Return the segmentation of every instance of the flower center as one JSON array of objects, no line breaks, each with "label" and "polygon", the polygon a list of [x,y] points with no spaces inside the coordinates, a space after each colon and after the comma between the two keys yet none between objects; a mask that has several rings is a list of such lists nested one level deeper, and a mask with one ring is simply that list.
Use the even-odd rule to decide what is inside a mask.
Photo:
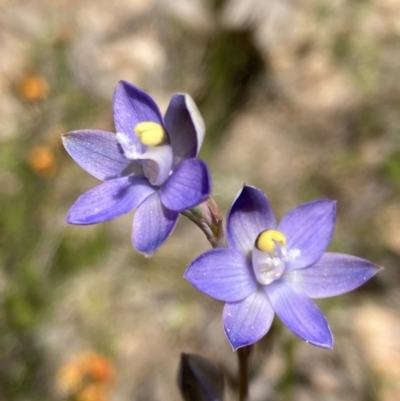
[{"label": "flower center", "polygon": [[161,186],[167,179],[171,172],[173,160],[173,155],[171,145],[169,144],[168,135],[162,126],[155,122],[148,121],[138,123],[134,128],[135,136],[130,136],[125,133],[116,133],[116,139],[122,148],[125,157],[132,160],[139,161],[143,169],[143,173],[152,185]]},{"label": "flower center", "polygon": [[284,271],[286,258],[285,256],[286,252],[282,248],[286,243],[286,238],[284,234],[276,230],[266,230],[259,234],[255,242],[255,247],[253,248],[252,259],[254,272],[257,279],[260,284],[267,285],[280,278]]},{"label": "flower center", "polygon": [[166,133],[164,129],[159,123],[151,122],[143,122],[139,123],[135,126],[134,130],[136,134],[140,139],[141,143],[148,146],[157,146],[162,145],[167,143],[167,137]]},{"label": "flower center", "polygon": [[270,229],[262,232],[258,236],[255,243],[256,246],[259,250],[267,252],[273,252],[278,244],[278,246],[284,246],[286,243],[286,238],[283,233],[279,231]]}]

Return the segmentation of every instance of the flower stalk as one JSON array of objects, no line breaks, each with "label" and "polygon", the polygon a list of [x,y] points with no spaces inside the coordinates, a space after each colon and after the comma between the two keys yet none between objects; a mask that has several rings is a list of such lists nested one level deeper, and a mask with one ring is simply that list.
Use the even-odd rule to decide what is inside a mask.
[{"label": "flower stalk", "polygon": [[253,349],[253,345],[249,345],[238,349],[237,351],[238,363],[238,370],[239,368],[238,377],[238,397],[239,401],[249,401],[248,395],[249,391],[249,363],[251,354]]},{"label": "flower stalk", "polygon": [[[198,226],[204,233],[213,248],[226,248],[226,242],[225,233],[223,227],[223,220],[222,213],[218,205],[211,196],[208,200],[197,207],[180,213],[188,218]],[[238,361],[238,401],[248,401],[249,383],[249,362],[253,347],[253,345],[249,345],[238,349],[236,353]]]}]

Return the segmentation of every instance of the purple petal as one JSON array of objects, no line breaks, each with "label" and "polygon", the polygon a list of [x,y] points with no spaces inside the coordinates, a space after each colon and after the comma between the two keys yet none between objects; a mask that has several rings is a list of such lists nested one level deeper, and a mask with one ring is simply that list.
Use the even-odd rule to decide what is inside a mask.
[{"label": "purple petal", "polygon": [[105,181],[115,178],[131,174],[135,172],[140,172],[141,169],[139,165],[124,157],[119,147],[115,138],[115,134],[109,132],[94,130],[81,130],[67,133],[62,136],[63,145],[69,154],[75,161],[80,166],[89,173],[100,180]]},{"label": "purple petal", "polygon": [[114,121],[116,132],[124,133],[130,135],[132,139],[136,140],[136,136],[134,133],[134,128],[139,122],[152,121],[163,125],[162,117],[159,108],[152,98],[143,91],[128,82],[120,81],[117,85],[114,92],[113,106],[114,110]]},{"label": "purple petal", "polygon": [[323,314],[313,301],[303,293],[295,289],[288,283],[281,279],[263,288],[268,296],[274,310],[284,324],[299,337],[313,345],[325,348],[333,348],[333,339],[331,331],[327,321]]},{"label": "purple petal", "polygon": [[230,343],[234,350],[244,346],[250,345],[256,342],[264,336],[269,330],[273,321],[274,313],[273,309],[265,293],[261,288],[254,292],[242,301],[234,303],[227,303],[224,308],[223,315],[223,322],[226,335]]},{"label": "purple petal", "polygon": [[170,103],[165,115],[165,125],[168,131],[174,155],[174,168],[183,160],[190,158],[196,157],[201,147],[205,133],[205,125],[203,119],[192,98],[186,94],[175,94],[171,99]]},{"label": "purple petal", "polygon": [[335,253],[324,253],[320,259],[313,265],[304,269],[294,270],[285,274],[284,278],[292,284],[292,286],[300,289],[307,295],[312,298],[321,298],[339,295],[350,291],[362,285],[380,270],[378,266],[366,260],[353,256]]},{"label": "purple petal", "polygon": [[70,224],[83,225],[94,224],[115,218],[128,212],[140,205],[146,198],[154,192],[154,188],[150,186],[147,179],[141,176],[137,177],[129,176],[107,181],[81,195],[71,208],[67,217],[67,222]]},{"label": "purple petal", "polygon": [[304,268],[309,266],[318,260],[323,254],[330,242],[334,230],[336,211],[336,202],[325,199],[321,199],[300,206],[287,213],[278,226],[278,230],[282,232],[286,237],[287,241],[285,248],[289,255],[292,253],[293,257],[289,257],[286,266],[286,272],[293,269]]},{"label": "purple petal", "polygon": [[255,187],[245,185],[238,194],[232,205],[227,218],[227,239],[229,246],[234,248],[246,255],[253,249],[256,238],[261,232],[267,229],[274,229],[276,226],[276,221],[268,199],[264,193]]},{"label": "purple petal", "polygon": [[214,249],[204,253],[199,257],[189,266],[183,277],[188,280],[191,284],[204,293],[217,299],[228,302],[234,302],[242,300],[255,291],[258,285],[254,277],[249,260],[243,255],[237,251],[232,249],[218,249]]},{"label": "purple petal", "polygon": [[161,188],[160,191],[161,200],[165,207],[171,210],[182,211],[189,209],[203,202],[209,197],[211,190],[211,177],[207,165],[201,160],[193,158],[184,161],[176,168]]},{"label": "purple petal", "polygon": [[179,213],[174,211],[169,210],[162,205],[159,194],[160,193],[156,192],[147,198],[138,208],[135,213],[133,225],[132,242],[136,249],[140,252],[150,257],[167,239],[175,227],[178,219]]}]

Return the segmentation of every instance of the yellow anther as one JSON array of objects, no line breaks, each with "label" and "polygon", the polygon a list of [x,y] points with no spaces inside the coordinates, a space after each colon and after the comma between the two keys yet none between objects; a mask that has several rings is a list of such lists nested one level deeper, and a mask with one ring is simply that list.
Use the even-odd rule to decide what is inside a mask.
[{"label": "yellow anther", "polygon": [[137,124],[134,130],[137,135],[140,139],[141,143],[148,146],[157,146],[165,143],[167,139],[167,136],[165,131],[161,125],[157,123],[153,122],[142,122]]},{"label": "yellow anther", "polygon": [[262,232],[258,236],[255,243],[256,247],[261,251],[270,252],[274,251],[277,241],[282,247],[286,242],[286,237],[282,232],[275,230],[270,229]]}]

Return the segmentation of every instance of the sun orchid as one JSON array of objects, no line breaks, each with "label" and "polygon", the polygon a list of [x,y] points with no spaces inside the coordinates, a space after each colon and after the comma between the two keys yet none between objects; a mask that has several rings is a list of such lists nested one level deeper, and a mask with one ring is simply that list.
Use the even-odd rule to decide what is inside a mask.
[{"label": "sun orchid", "polygon": [[324,198],[297,207],[291,211],[277,224],[267,197],[257,188],[245,185],[232,204],[227,220],[227,240],[228,248],[217,248],[200,255],[188,268],[184,276],[189,282],[201,291],[213,297],[226,302],[223,313],[223,323],[226,335],[234,350],[255,343],[269,331],[275,313],[288,328],[302,339],[316,346],[327,348],[333,348],[333,338],[328,322],[321,311],[311,298],[322,298],[342,294],[357,288],[378,272],[379,267],[368,261],[357,257],[338,253],[325,252],[333,234],[336,214],[336,202]]},{"label": "sun orchid", "polygon": [[163,119],[156,102],[143,91],[124,81],[120,81],[116,87],[113,100],[114,122],[117,134],[98,130],[87,130],[73,131],[63,135],[63,144],[68,153],[83,169],[104,182],[80,196],[70,210],[67,219],[67,223],[82,225],[94,224],[115,218],[136,208],[133,224],[132,241],[137,250],[147,255],[152,255],[166,240],[176,225],[179,213],[200,204],[209,197],[211,190],[211,178],[206,164],[196,157],[202,145],[205,132],[204,122],[192,98],[186,94],[174,94]]}]

